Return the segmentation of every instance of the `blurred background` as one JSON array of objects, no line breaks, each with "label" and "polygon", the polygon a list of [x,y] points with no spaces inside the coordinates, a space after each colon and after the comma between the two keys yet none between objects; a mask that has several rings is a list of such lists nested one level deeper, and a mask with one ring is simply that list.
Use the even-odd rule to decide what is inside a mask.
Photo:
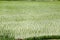
[{"label": "blurred background", "polygon": [[1,1],[60,1],[60,0],[0,0]]}]

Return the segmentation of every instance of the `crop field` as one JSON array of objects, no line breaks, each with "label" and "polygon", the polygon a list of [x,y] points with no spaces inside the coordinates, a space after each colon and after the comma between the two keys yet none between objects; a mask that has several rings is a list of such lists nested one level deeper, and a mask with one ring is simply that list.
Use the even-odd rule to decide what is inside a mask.
[{"label": "crop field", "polygon": [[11,32],[11,35],[9,36],[14,35],[16,39],[19,38],[24,38],[35,37],[49,35],[60,35],[60,2],[23,2],[17,1],[13,1],[7,2],[9,1],[2,1],[4,2],[0,1],[0,35],[1,35],[7,32],[7,33]]}]

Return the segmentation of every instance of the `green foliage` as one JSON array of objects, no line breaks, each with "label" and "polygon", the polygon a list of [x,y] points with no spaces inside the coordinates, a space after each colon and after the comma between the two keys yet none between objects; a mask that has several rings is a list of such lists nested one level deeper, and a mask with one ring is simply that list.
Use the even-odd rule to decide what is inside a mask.
[{"label": "green foliage", "polygon": [[49,35],[51,36],[46,36],[34,37],[24,39],[26,40],[47,40],[54,39],[57,40],[55,39],[60,39],[60,36],[58,35],[51,35],[53,36]]},{"label": "green foliage", "polygon": [[0,30],[0,40],[15,40],[13,35],[12,34],[9,30]]},{"label": "green foliage", "polygon": [[8,34],[6,35],[0,35],[0,40],[15,40],[14,37],[9,37]]}]

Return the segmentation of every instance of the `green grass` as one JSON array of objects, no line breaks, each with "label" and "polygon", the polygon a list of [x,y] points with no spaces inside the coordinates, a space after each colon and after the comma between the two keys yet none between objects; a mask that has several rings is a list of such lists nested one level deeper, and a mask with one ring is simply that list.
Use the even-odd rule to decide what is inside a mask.
[{"label": "green grass", "polygon": [[[2,1],[4,2],[0,1],[0,28],[1,34],[4,33],[5,30],[9,31],[8,30],[12,32],[13,35],[15,35],[15,38],[23,38],[36,37],[48,35],[60,35],[60,2],[22,2],[18,1],[20,2],[16,1],[12,1],[8,2],[9,1]],[[3,31],[2,32],[2,30],[3,30]]]},{"label": "green grass", "polygon": [[35,37],[25,38],[25,40],[60,40],[60,36],[58,35],[49,35],[45,36]]}]

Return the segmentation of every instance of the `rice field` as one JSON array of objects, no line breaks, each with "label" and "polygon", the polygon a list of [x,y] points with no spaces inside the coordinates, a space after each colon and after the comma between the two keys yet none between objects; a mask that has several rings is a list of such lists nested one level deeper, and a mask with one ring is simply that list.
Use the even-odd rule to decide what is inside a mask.
[{"label": "rice field", "polygon": [[0,33],[1,35],[5,33],[3,32],[7,32],[7,33],[11,32],[11,35],[9,36],[14,35],[16,39],[19,38],[24,38],[35,37],[49,35],[60,35],[60,2],[27,2],[13,1],[9,1],[11,2],[5,1],[0,1]]}]

